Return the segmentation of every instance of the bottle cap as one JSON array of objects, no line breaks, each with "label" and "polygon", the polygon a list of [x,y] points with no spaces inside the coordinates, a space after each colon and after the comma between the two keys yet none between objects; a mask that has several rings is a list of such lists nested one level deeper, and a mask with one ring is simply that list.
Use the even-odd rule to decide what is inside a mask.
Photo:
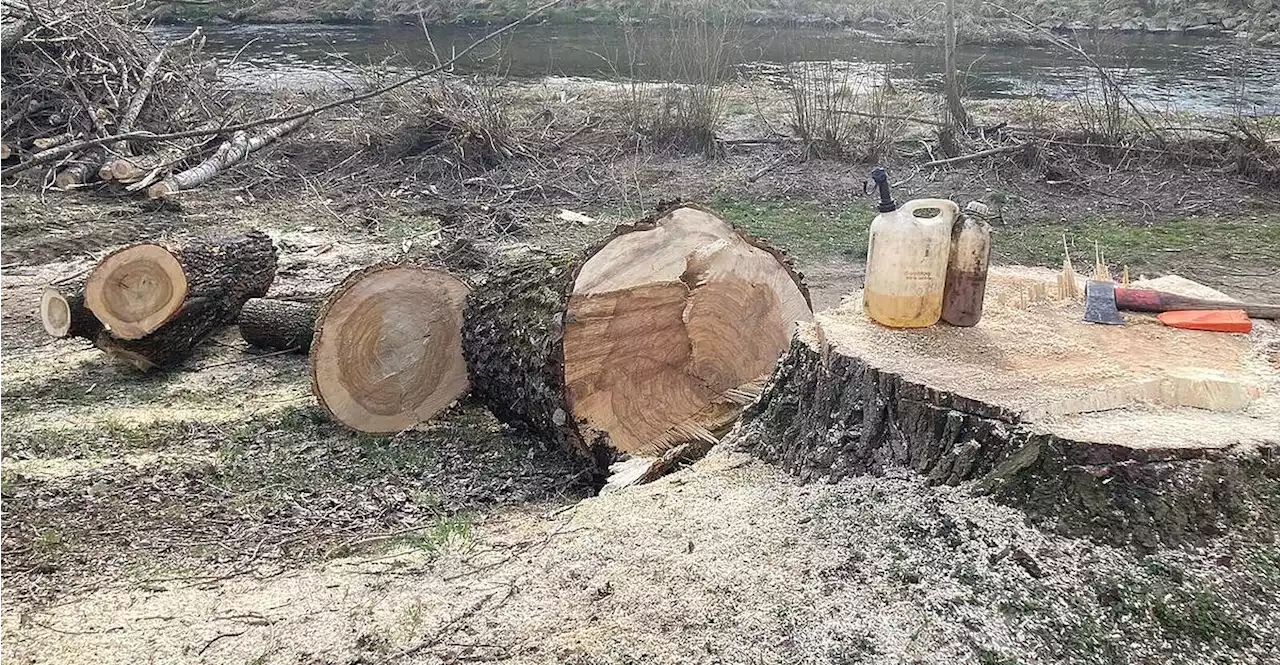
[{"label": "bottle cap", "polygon": [[970,201],[965,207],[966,211],[975,213],[979,215],[986,215],[990,214],[990,209],[987,204],[976,201]]},{"label": "bottle cap", "polygon": [[872,180],[876,183],[880,198],[878,209],[881,213],[893,212],[898,209],[898,205],[891,195],[886,170],[882,167],[878,167],[872,171],[871,176]]}]

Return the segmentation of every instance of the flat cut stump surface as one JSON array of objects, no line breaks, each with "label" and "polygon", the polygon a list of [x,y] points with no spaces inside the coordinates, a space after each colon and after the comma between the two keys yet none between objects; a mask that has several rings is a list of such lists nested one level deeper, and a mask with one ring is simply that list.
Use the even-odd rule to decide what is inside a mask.
[{"label": "flat cut stump surface", "polygon": [[[1108,541],[1149,546],[1213,535],[1225,528],[1259,527],[1274,533],[1280,512],[1280,331],[1272,322],[1256,321],[1251,335],[1234,335],[1166,328],[1153,315],[1124,313],[1124,327],[1084,323],[1082,301],[1058,298],[1054,272],[1045,269],[1005,268],[991,271],[983,320],[974,328],[889,329],[865,317],[859,293],[803,325],[758,402],[749,409],[738,432],[739,444],[807,480],[835,481],[847,476],[907,466],[936,483],[977,482],[977,488],[1074,532],[1084,532]],[[1201,285],[1173,276],[1132,284],[1202,297],[1227,298]]]},{"label": "flat cut stump surface", "polygon": [[[1004,409],[1021,422],[1037,424],[1046,431],[1069,439],[1138,448],[1217,448],[1280,442],[1280,373],[1274,355],[1280,340],[1275,324],[1258,319],[1253,335],[1241,335],[1174,329],[1162,325],[1154,315],[1122,312],[1126,326],[1095,325],[1082,321],[1083,303],[1074,299],[1057,300],[1053,271],[1009,267],[992,271],[983,320],[973,329],[940,325],[911,331],[878,326],[862,313],[860,294],[846,300],[840,307],[818,314],[812,334],[821,334],[835,352],[855,356],[879,370],[900,375],[905,380]],[[1229,299],[1226,295],[1177,276],[1131,284],[1199,297]],[[1043,285],[1040,302],[1034,301],[1036,285]]]}]

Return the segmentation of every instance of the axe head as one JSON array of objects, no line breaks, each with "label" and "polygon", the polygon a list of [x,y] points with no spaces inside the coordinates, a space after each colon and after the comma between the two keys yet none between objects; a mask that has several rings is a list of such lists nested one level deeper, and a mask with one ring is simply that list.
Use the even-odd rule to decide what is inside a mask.
[{"label": "axe head", "polygon": [[1123,325],[1124,322],[1118,311],[1115,296],[1115,284],[1108,282],[1089,280],[1086,286],[1084,320],[1093,323],[1113,325]]}]

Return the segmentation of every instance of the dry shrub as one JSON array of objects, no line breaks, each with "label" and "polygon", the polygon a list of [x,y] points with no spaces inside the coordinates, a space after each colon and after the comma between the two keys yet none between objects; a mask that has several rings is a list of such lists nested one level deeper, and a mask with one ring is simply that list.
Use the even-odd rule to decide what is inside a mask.
[{"label": "dry shrub", "polygon": [[[735,19],[694,17],[671,20],[669,37],[657,43],[649,38],[649,34],[629,24],[624,31],[625,47],[621,62],[612,64],[626,82],[625,112],[632,130],[659,146],[714,154],[717,148],[716,134],[725,110],[727,92],[723,80],[729,65],[733,46],[732,35],[738,24]],[[652,84],[643,80],[641,63],[649,67],[647,74],[660,78],[664,83]]]},{"label": "dry shrub", "polygon": [[1088,82],[1074,102],[1077,127],[1083,137],[1091,141],[1110,146],[1121,146],[1133,137],[1133,118],[1119,91],[1118,87],[1105,80],[1095,80]]},{"label": "dry shrub", "polygon": [[389,101],[396,108],[384,109],[383,115],[408,118],[387,137],[385,149],[388,156],[393,159],[432,155],[445,158],[464,171],[488,170],[507,160],[531,154],[522,137],[527,135],[513,111],[510,96],[505,93],[504,80],[495,76],[482,75],[466,78],[442,77],[427,85],[398,93]]},{"label": "dry shrub", "polygon": [[823,62],[795,63],[787,67],[787,84],[791,106],[790,121],[792,131],[804,141],[807,154],[818,157],[873,161],[883,158],[892,152],[895,143],[902,136],[906,122],[885,116],[893,114],[894,91],[885,69],[881,84],[872,83],[870,76],[853,72],[848,63],[827,61]]}]

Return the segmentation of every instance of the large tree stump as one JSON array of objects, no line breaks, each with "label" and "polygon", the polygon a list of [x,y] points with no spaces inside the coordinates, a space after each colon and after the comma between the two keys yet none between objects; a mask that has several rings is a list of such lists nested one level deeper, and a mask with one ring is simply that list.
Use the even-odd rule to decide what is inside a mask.
[{"label": "large tree stump", "polygon": [[468,286],[443,270],[389,263],[356,271],[334,290],[317,315],[311,354],[313,392],[321,406],[339,421],[358,431],[381,434],[394,433],[428,420],[466,393],[468,385],[466,366],[461,349],[461,329]]},{"label": "large tree stump", "polygon": [[777,251],[743,235],[713,213],[687,204],[648,222],[619,228],[612,237],[579,256],[528,250],[503,255],[470,297],[463,341],[475,393],[503,421],[528,427],[603,468],[620,453],[657,457],[670,448],[694,440],[713,440],[737,419],[743,404],[750,401],[788,343],[797,322],[813,317],[802,280]]},{"label": "large tree stump", "polygon": [[44,328],[48,334],[56,338],[78,337],[93,340],[104,327],[84,304],[84,285],[86,277],[83,276],[60,284],[47,286],[42,293],[40,305],[40,317]]},{"label": "large tree stump", "polygon": [[130,246],[111,254],[93,270],[85,287],[85,302],[97,318],[109,327],[98,334],[95,343],[99,348],[143,371],[175,369],[202,341],[224,324],[234,322],[247,299],[265,296],[275,276],[276,254],[270,239],[258,230],[236,234],[220,234],[163,245],[151,243]]},{"label": "large tree stump", "polygon": [[[852,474],[878,474],[891,467],[910,467],[937,484],[974,481],[979,489],[1066,530],[1117,542],[1147,546],[1198,538],[1230,524],[1274,527],[1280,519],[1280,372],[1266,349],[1280,343],[1275,325],[1258,321],[1254,337],[1164,328],[1152,316],[1128,315],[1124,328],[1083,323],[1080,301],[1051,299],[1055,275],[1047,271],[993,270],[983,320],[975,329],[940,326],[917,330],[893,330],[870,322],[856,297],[803,327],[759,400],[743,418],[738,443],[806,480],[836,481]],[[1162,290],[1177,290],[1177,280],[1165,280]]]},{"label": "large tree stump", "polygon": [[306,354],[310,349],[320,304],[263,298],[254,298],[247,301],[241,310],[238,319],[238,327],[242,337],[251,346],[270,351],[291,350]]},{"label": "large tree stump", "polygon": [[132,245],[111,253],[96,266],[85,283],[85,304],[118,340],[137,340],[158,329],[193,304],[206,303],[214,306],[197,309],[234,317],[247,298],[263,296],[274,278],[276,255],[271,240],[259,230],[242,233],[220,233],[171,242],[151,242]]}]

